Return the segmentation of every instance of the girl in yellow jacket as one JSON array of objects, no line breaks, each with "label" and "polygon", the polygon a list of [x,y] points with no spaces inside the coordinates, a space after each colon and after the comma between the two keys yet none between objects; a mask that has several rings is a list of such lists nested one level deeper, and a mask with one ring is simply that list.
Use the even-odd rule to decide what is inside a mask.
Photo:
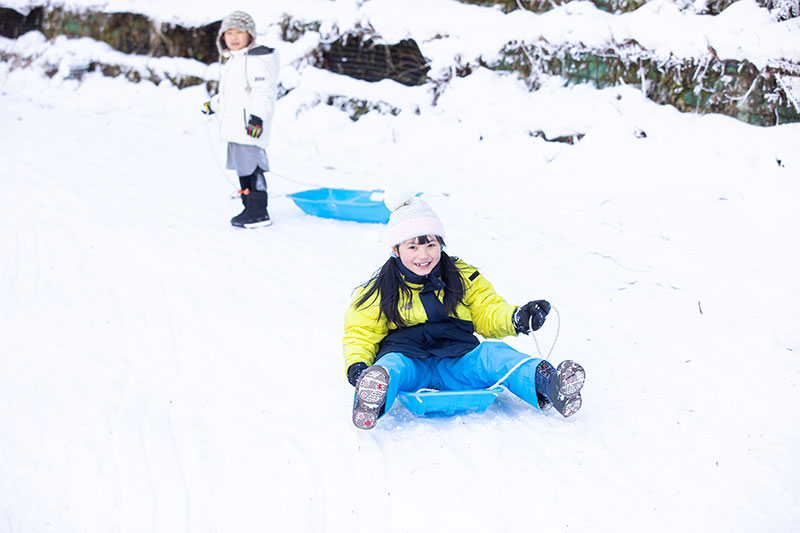
[{"label": "girl in yellow jacket", "polygon": [[584,368],[572,361],[563,361],[556,370],[548,361],[530,357],[501,342],[480,342],[475,333],[487,338],[501,338],[537,330],[542,326],[551,306],[544,300],[531,301],[520,307],[506,303],[477,269],[443,251],[445,233],[440,218],[423,200],[415,196],[393,199],[387,195],[385,202],[392,212],[389,223],[392,256],[368,282],[358,288],[345,316],[343,348],[347,378],[355,390],[352,418],[358,429],[372,429],[381,415],[390,409],[398,392],[431,388],[441,390],[466,390],[489,387],[512,371],[503,383],[511,392],[542,411],[554,406],[565,417],[573,415],[582,405],[580,393],[585,377]]}]

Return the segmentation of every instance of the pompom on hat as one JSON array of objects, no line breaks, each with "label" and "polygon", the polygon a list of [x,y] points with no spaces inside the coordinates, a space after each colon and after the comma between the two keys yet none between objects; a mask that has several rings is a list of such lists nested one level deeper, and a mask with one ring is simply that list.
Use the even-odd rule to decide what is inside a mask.
[{"label": "pompom on hat", "polygon": [[412,192],[399,190],[394,190],[384,193],[384,203],[391,212],[388,224],[389,228],[389,244],[393,247],[409,239],[420,236],[429,235],[436,235],[445,238],[444,228],[441,220],[426,202]]},{"label": "pompom on hat", "polygon": [[251,41],[255,41],[256,35],[256,25],[254,19],[248,14],[242,11],[235,11],[224,18],[220,27],[217,38],[217,48],[221,54],[228,50],[223,37],[224,33],[229,30],[234,29],[245,31],[251,35]]}]

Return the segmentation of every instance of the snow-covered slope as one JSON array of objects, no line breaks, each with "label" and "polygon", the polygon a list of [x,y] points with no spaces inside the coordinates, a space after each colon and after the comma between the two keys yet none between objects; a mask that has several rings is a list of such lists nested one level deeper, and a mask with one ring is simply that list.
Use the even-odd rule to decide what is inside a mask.
[{"label": "snow-covered slope", "polygon": [[[518,80],[482,71],[453,81],[434,108],[427,88],[363,82],[285,64],[282,78],[296,88],[278,103],[270,153],[274,174],[269,178],[272,227],[248,232],[228,226],[239,202],[229,199],[235,177],[224,171],[216,123],[198,112],[206,92],[86,75],[81,82],[0,64],[0,428],[0,532],[424,531],[792,531],[800,527],[800,466],[795,449],[800,437],[792,408],[800,399],[800,315],[798,182],[800,125],[756,128],[722,116],[697,116],[654,105],[634,89],[546,88],[530,94]],[[588,369],[583,410],[571,419],[539,413],[506,392],[485,414],[418,420],[398,405],[370,432],[357,431],[349,421],[352,389],[344,379],[340,351],[342,316],[351,294],[387,257],[381,226],[307,217],[284,194],[318,186],[383,188],[399,181],[415,184],[445,221],[449,251],[476,265],[511,303],[546,297],[558,309],[536,338],[546,355],[560,325],[551,360],[575,358]],[[366,95],[404,109],[398,116],[369,113],[356,122],[320,99],[320,94]],[[264,17],[276,10],[370,9],[390,27],[385,2],[293,2],[241,5]],[[528,134],[533,131],[586,133],[577,145],[550,143]],[[197,6],[154,4],[148,8],[178,18],[200,17]],[[432,19],[452,3],[432,0],[416,6]],[[536,354],[533,338],[508,339],[509,344]],[[399,15],[394,19],[398,36],[417,24]],[[210,4],[202,19],[220,18],[222,5]],[[459,15],[479,8],[458,5]]]}]

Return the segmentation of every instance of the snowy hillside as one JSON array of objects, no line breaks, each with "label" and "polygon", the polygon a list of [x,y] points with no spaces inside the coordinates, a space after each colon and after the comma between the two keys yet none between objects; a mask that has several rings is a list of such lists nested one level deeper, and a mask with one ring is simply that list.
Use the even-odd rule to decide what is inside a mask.
[{"label": "snowy hillside", "polygon": [[[800,181],[800,123],[760,129],[724,116],[686,114],[648,101],[633,87],[548,86],[530,93],[519,79],[482,70],[454,80],[433,107],[430,88],[358,81],[295,63],[310,43],[276,43],[270,22],[285,12],[329,22],[369,20],[389,39],[451,33],[440,51],[426,50],[434,62],[491,47],[503,37],[458,29],[482,21],[504,27],[523,16],[442,0],[410,1],[411,14],[398,13],[385,1],[288,0],[230,6],[250,10],[283,59],[281,82],[294,89],[278,102],[271,138],[270,212],[275,225],[257,230],[232,229],[227,220],[240,210],[214,118],[200,115],[205,89],[131,82],[94,73],[71,80],[71,67],[110,49],[88,40],[47,42],[38,33],[0,42],[0,50],[32,50],[60,68],[49,78],[40,66],[0,65],[0,532],[140,532],[541,531],[595,532],[638,531],[790,532],[800,530],[800,431],[792,408],[800,402],[800,251]],[[369,432],[356,430],[350,420],[352,389],[344,378],[341,355],[342,318],[352,292],[385,260],[384,226],[314,218],[303,213],[284,194],[316,187],[383,188],[399,182],[414,184],[444,220],[449,252],[477,266],[510,303],[546,297],[558,310],[535,337],[546,355],[560,326],[550,360],[576,359],[588,370],[582,411],[570,419],[536,411],[506,391],[485,414],[419,420],[398,404]],[[107,10],[139,9],[163,19],[206,24],[228,13],[219,3],[114,1],[104,2]],[[578,16],[584,29],[627,23],[629,32],[647,33],[634,14],[624,20],[578,6],[553,12],[550,31],[569,35]],[[722,16],[685,31],[710,23],[740,43],[743,55],[755,62],[769,41],[796,62],[798,39],[766,37],[754,44]],[[402,110],[397,116],[371,112],[352,122],[347,113],[324,103],[332,93],[386,102]],[[214,69],[190,61],[146,59],[169,71]],[[537,129],[552,134],[585,133],[574,146],[529,135]],[[798,34],[797,20],[765,26],[763,35]],[[683,45],[682,30],[659,32],[670,50]],[[534,338],[507,339],[507,343],[536,354]]]}]

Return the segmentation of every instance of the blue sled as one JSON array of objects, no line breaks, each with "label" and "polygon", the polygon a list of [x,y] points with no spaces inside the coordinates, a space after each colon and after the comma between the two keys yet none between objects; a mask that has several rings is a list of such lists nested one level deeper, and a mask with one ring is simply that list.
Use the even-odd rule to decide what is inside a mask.
[{"label": "blue sled", "polygon": [[369,223],[388,223],[390,212],[382,200],[372,200],[374,193],[383,193],[383,190],[359,190],[328,188],[319,188],[286,195],[302,210],[308,214],[319,217]]},{"label": "blue sled", "polygon": [[469,412],[483,413],[494,401],[502,391],[501,387],[493,389],[485,389],[461,391],[436,391],[398,392],[398,398],[402,405],[417,417],[450,416],[458,413]]}]

